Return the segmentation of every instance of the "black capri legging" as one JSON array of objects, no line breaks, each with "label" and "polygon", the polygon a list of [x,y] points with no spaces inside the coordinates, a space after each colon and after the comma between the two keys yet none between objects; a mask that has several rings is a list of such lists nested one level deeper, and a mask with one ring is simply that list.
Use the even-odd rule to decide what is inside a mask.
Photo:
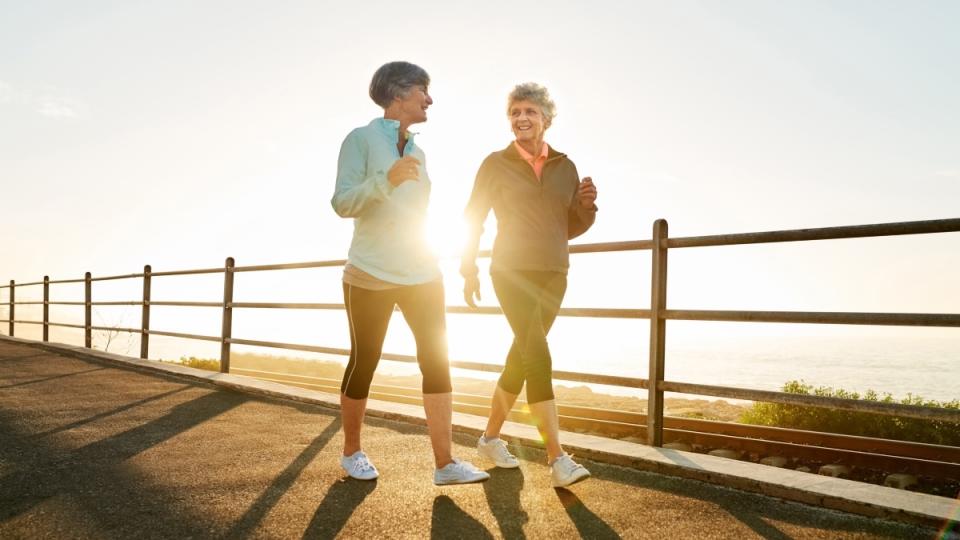
[{"label": "black capri legging", "polygon": [[369,290],[343,283],[345,305],[348,318],[351,343],[351,354],[343,376],[341,392],[353,399],[363,399],[368,397],[373,374],[379,362],[388,325],[395,306],[399,307],[414,336],[417,348],[417,358],[422,376],[422,393],[448,393],[452,391],[449,367],[445,323],[445,300],[442,280],[430,283],[379,290]]},{"label": "black capri legging", "polygon": [[552,380],[552,360],[546,337],[556,318],[567,286],[566,274],[558,272],[536,271],[496,271],[491,273],[494,289],[502,309],[514,334],[514,338],[504,368],[497,385],[511,394],[519,394],[526,382],[528,404],[554,399]]}]

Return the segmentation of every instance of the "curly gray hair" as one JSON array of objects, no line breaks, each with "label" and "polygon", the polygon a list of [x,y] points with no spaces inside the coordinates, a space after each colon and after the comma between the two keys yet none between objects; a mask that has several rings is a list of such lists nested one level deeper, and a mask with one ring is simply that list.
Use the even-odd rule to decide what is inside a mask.
[{"label": "curly gray hair", "polygon": [[545,123],[545,127],[549,127],[553,119],[556,115],[556,104],[551,98],[547,89],[542,85],[532,82],[527,82],[515,86],[508,96],[507,105],[507,111],[508,115],[513,104],[519,101],[529,101],[538,105],[543,113]]},{"label": "curly gray hair", "polygon": [[369,89],[369,94],[372,100],[383,108],[387,108],[395,97],[404,97],[412,87],[418,85],[429,86],[430,78],[424,69],[414,64],[403,61],[394,61],[383,65],[375,73],[372,78]]}]

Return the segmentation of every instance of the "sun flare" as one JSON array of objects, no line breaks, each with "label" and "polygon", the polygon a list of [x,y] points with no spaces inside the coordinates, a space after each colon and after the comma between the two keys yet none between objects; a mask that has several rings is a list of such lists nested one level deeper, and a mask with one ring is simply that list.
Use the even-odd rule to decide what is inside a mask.
[{"label": "sun flare", "polygon": [[431,214],[428,218],[424,233],[427,244],[435,255],[441,258],[454,258],[460,256],[466,237],[466,226],[460,216],[440,215]]}]

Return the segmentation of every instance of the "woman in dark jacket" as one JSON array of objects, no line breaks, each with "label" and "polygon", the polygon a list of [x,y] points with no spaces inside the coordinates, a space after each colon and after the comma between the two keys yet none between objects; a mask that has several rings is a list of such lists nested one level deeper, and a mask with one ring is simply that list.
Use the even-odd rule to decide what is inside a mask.
[{"label": "woman in dark jacket", "polygon": [[503,150],[490,154],[480,166],[466,211],[470,235],[461,263],[461,273],[465,279],[464,299],[472,308],[480,297],[476,259],[479,241],[487,215],[492,208],[498,223],[490,271],[497,298],[514,334],[514,338],[492,400],[492,409],[485,432],[478,442],[478,452],[502,468],[516,468],[519,463],[499,437],[500,429],[525,383],[528,404],[546,446],[554,487],[566,486],[586,478],[590,473],[563,451],[559,439],[559,423],[552,383],[552,362],[546,337],[558,313],[566,288],[566,276],[569,265],[568,240],[585,232],[595,221],[597,190],[588,176],[581,182],[574,163],[544,142],[544,134],[555,114],[555,105],[545,88],[535,83],[525,83],[515,87],[508,97],[508,116],[515,139]]}]

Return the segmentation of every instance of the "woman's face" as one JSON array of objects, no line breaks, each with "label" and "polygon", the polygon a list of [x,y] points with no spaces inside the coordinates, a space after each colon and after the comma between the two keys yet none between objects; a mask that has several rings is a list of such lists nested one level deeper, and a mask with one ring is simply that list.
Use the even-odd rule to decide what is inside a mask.
[{"label": "woman's face", "polygon": [[415,85],[408,90],[406,96],[397,98],[400,102],[400,108],[401,114],[409,120],[409,124],[413,124],[427,121],[426,109],[434,102],[429,94],[426,86],[420,85]]},{"label": "woman's face", "polygon": [[512,130],[518,142],[534,142],[542,141],[546,127],[546,123],[540,106],[530,101],[522,100],[511,104],[508,112]]}]

